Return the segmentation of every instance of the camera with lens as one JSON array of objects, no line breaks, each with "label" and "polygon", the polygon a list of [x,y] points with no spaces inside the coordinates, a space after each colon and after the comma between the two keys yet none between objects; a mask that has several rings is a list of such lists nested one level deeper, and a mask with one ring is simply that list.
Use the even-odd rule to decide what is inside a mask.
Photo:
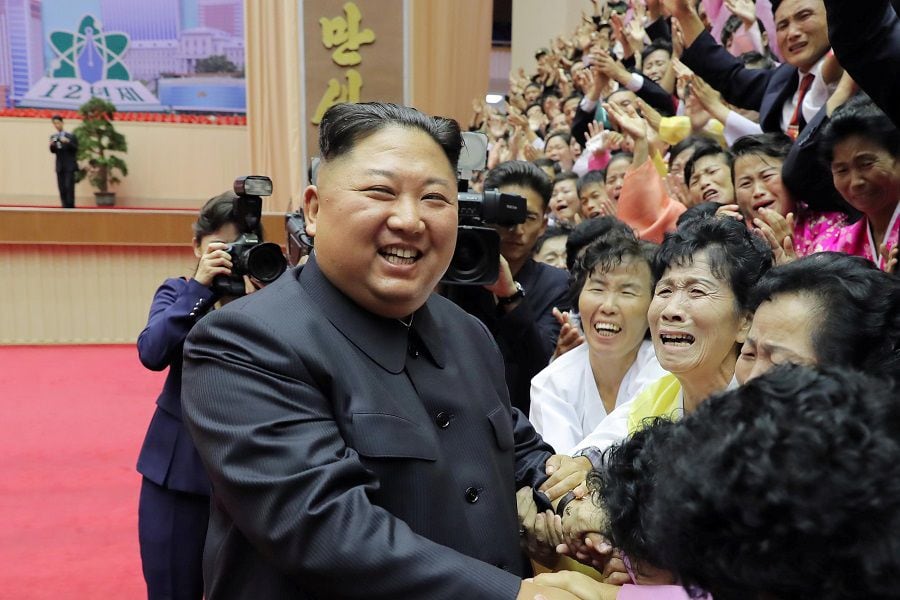
[{"label": "camera with lens", "polygon": [[483,133],[463,132],[464,144],[460,157],[458,171],[458,200],[459,220],[457,242],[451,263],[441,282],[450,285],[485,285],[495,283],[499,277],[500,236],[491,225],[511,227],[524,222],[527,215],[526,200],[521,196],[501,193],[497,190],[486,190],[482,193],[470,191],[468,183],[474,173],[485,169],[487,156],[487,138]]},{"label": "camera with lens", "polygon": [[247,275],[263,284],[268,284],[275,280],[286,270],[287,262],[278,244],[261,241],[258,235],[251,232],[259,230],[262,216],[262,196],[271,196],[273,187],[271,179],[264,176],[246,176],[235,179],[233,190],[238,197],[234,204],[234,220],[240,224],[239,229],[247,232],[225,247],[233,263],[231,276],[218,276],[213,280],[212,290],[219,295],[237,297],[245,294],[245,285],[243,276]]}]

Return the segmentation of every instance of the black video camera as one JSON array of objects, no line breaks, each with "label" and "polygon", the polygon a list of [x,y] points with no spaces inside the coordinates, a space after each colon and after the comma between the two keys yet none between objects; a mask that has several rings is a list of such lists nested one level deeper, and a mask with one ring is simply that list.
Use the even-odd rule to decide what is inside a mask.
[{"label": "black video camera", "polygon": [[[232,260],[232,274],[228,276],[218,276],[214,279],[212,288],[214,292],[222,296],[238,297],[245,294],[245,284],[242,276],[247,275],[263,284],[268,284],[275,280],[286,270],[287,262],[278,244],[262,241],[255,233],[245,233],[225,248]],[[238,197],[235,201],[234,212],[235,221],[241,224],[240,229],[251,232],[259,229],[262,211],[262,196],[271,196],[273,187],[271,179],[264,176],[244,176],[236,179],[233,188]]]},{"label": "black video camera", "polygon": [[474,172],[484,170],[486,166],[487,150],[487,138],[483,133],[463,132],[464,144],[458,166],[458,191],[459,219],[457,243],[450,266],[441,281],[450,285],[487,285],[497,281],[499,274],[500,236],[491,225],[512,227],[525,221],[527,214],[526,200],[522,196],[501,193],[497,190],[489,190],[479,193],[469,191],[468,182]]}]

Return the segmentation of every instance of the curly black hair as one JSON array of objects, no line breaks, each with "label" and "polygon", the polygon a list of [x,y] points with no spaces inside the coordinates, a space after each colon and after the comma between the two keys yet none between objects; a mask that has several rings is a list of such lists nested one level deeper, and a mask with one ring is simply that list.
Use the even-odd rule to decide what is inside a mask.
[{"label": "curly black hair", "polygon": [[647,509],[655,486],[658,463],[665,455],[665,446],[672,436],[675,423],[666,417],[657,417],[645,421],[643,428],[635,432],[626,440],[607,449],[603,456],[604,467],[590,471],[587,480],[592,502],[606,513],[605,528],[601,532],[612,545],[627,555],[632,562],[658,565],[661,561],[655,550],[655,540],[650,538],[651,529],[647,523],[649,516]]},{"label": "curly black hair", "polygon": [[762,303],[784,294],[799,294],[813,299],[816,306],[817,330],[813,333],[812,344],[818,365],[842,365],[868,372],[896,378],[900,376],[900,279],[881,271],[867,259],[834,252],[821,252],[772,269],[759,280],[751,294],[750,309],[755,311]]},{"label": "curly black hair", "polygon": [[633,235],[633,230],[626,224],[613,216],[605,215],[583,221],[577,225],[569,235],[566,245],[567,257],[567,268],[572,274],[577,259],[588,245],[611,231],[615,230],[627,235],[630,231]]},{"label": "curly black hair", "polygon": [[[571,272],[569,293],[571,306],[578,306],[578,299],[587,281],[597,268],[602,272],[608,272],[629,259],[635,259],[645,261],[650,268],[657,249],[656,245],[639,240],[632,229],[627,227],[623,228],[614,226],[596,238],[581,251],[575,259]],[[651,274],[650,287],[651,292],[655,283]]]},{"label": "curly black hair", "polygon": [[770,598],[832,600],[897,598],[900,575],[900,404],[892,384],[848,369],[781,365],[737,389],[714,395],[678,424],[657,460],[657,478],[646,512],[650,515],[649,532],[658,566],[674,571],[690,591],[706,590],[717,600]]},{"label": "curly black hair", "polygon": [[728,282],[735,296],[739,309],[744,310],[748,309],[750,292],[759,279],[772,265],[772,251],[766,242],[752,232],[739,220],[724,218],[700,218],[683,223],[674,233],[667,234],[657,253],[653,263],[653,276],[658,281],[670,266],[691,264],[695,255],[707,249],[712,272],[719,279]]}]

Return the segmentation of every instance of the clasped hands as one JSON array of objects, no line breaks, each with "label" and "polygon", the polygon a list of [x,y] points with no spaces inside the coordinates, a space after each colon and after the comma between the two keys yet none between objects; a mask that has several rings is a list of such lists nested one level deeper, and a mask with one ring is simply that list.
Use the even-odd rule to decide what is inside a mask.
[{"label": "clasped hands", "polygon": [[603,581],[615,585],[621,585],[630,581],[625,565],[618,554],[599,532],[603,529],[605,515],[591,500],[585,480],[588,472],[593,468],[590,462],[585,456],[574,457],[555,455],[547,460],[546,471],[549,477],[537,490],[545,495],[555,507],[568,492],[574,493],[574,499],[567,502],[561,515],[552,510],[540,511],[534,499],[534,490],[526,486],[517,491],[517,504],[523,549],[536,561],[550,568],[555,567],[561,555],[566,555],[594,568],[603,575]]}]

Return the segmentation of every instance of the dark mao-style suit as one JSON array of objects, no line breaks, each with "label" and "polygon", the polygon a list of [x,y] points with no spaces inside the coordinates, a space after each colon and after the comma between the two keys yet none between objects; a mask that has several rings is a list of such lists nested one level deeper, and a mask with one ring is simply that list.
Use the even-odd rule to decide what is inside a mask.
[{"label": "dark mao-style suit", "polygon": [[182,411],[212,481],[213,501],[203,567],[208,600],[338,598],[457,600],[461,598],[515,599],[527,566],[519,546],[515,489],[541,481],[550,450],[519,411],[510,407],[501,357],[486,327],[446,299],[433,294],[415,314],[411,326],[366,312],[331,284],[312,257],[304,267],[289,271],[276,282],[207,316],[192,331],[185,346]]},{"label": "dark mao-style suit", "polygon": [[74,208],[75,172],[79,169],[76,159],[78,148],[78,140],[73,134],[63,131],[52,136],[60,140],[65,139],[69,142],[65,143],[51,138],[49,148],[51,153],[56,154],[55,167],[57,175],[57,180],[61,203],[64,208]]},{"label": "dark mao-style suit", "polygon": [[138,459],[137,469],[143,476],[139,509],[139,537],[143,569],[150,599],[200,599],[202,595],[202,554],[208,521],[210,486],[199,456],[182,421],[181,395],[182,353],[185,339],[197,320],[211,308],[215,300],[211,290],[194,280],[175,278],[165,281],[156,292],[150,310],[147,326],[140,334],[137,344],[140,360],[145,367],[154,371],[169,370]]},{"label": "dark mao-style suit", "polygon": [[[724,99],[738,107],[759,112],[761,129],[766,132],[776,132],[783,131],[781,123],[784,104],[794,95],[799,85],[798,68],[784,63],[773,69],[750,69],[716,42],[709,33],[704,31],[684,52],[681,61],[722,95]],[[805,124],[801,119],[801,131]]]}]

